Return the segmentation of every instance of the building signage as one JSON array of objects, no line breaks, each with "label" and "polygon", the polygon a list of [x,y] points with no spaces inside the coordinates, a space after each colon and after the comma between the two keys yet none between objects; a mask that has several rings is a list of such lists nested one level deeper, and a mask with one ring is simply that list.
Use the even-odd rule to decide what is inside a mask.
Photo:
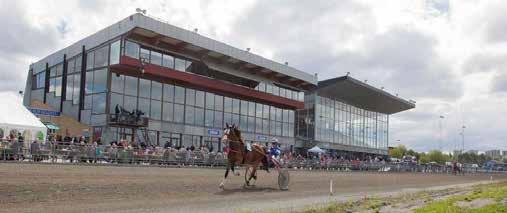
[{"label": "building signage", "polygon": [[28,108],[28,110],[32,112],[32,113],[36,115],[51,116],[60,116],[60,112],[56,111],[42,109],[34,108]]},{"label": "building signage", "polygon": [[267,141],[268,139],[268,137],[261,135],[257,135],[256,138],[258,141]]},{"label": "building signage", "polygon": [[213,136],[220,136],[220,131],[215,129],[208,129],[208,135]]}]

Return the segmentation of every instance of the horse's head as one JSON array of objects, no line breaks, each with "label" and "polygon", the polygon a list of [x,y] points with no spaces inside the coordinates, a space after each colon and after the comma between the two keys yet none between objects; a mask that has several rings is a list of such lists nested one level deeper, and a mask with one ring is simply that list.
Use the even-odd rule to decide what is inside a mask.
[{"label": "horse's head", "polygon": [[231,125],[230,126],[227,122],[226,125],[225,129],[224,127],[223,135],[221,139],[222,142],[233,141],[240,141],[241,137],[241,134],[238,128],[235,124]]}]

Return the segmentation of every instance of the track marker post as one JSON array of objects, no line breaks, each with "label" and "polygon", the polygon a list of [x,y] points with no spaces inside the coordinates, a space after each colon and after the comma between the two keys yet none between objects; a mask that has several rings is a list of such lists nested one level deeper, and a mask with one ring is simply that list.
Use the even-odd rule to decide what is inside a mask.
[{"label": "track marker post", "polygon": [[329,191],[330,189],[329,194],[331,197],[333,194],[333,181],[334,180],[330,179],[330,186]]}]

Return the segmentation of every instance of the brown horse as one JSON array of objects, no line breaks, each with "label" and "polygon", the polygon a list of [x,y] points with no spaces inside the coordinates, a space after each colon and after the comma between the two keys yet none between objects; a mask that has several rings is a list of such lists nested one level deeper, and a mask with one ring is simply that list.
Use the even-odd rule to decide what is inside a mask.
[{"label": "brown horse", "polygon": [[[234,173],[234,169],[235,165],[245,165],[249,174],[251,174],[247,177],[245,177],[245,182],[246,186],[249,186],[252,179],[257,179],[256,172],[258,167],[261,162],[266,169],[266,172],[268,167],[267,160],[267,153],[264,147],[258,144],[251,144],[251,151],[247,151],[245,148],[245,144],[241,136],[241,132],[236,125],[232,125],[226,124],[226,128],[224,129],[224,133],[221,139],[222,143],[225,143],[229,148],[227,155],[227,164],[225,173],[223,181],[222,181],[219,186],[222,190],[228,175],[230,169]],[[236,174],[239,176],[239,173]]]}]

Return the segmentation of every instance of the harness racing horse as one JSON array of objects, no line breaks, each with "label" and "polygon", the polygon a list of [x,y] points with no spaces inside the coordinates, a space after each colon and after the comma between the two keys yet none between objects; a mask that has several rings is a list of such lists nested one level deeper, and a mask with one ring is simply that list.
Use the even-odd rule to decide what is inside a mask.
[{"label": "harness racing horse", "polygon": [[[222,143],[228,145],[229,149],[227,156],[227,162],[225,174],[223,179],[219,186],[222,189],[224,189],[224,185],[227,178],[230,170],[235,173],[234,168],[237,165],[246,165],[245,182],[245,186],[251,186],[250,181],[258,179],[256,174],[257,168],[261,162],[268,173],[268,165],[267,152],[264,147],[258,144],[251,144],[251,151],[245,150],[245,144],[241,136],[241,132],[236,125],[232,125],[226,124],[226,128],[224,129],[224,133],[221,139]],[[239,172],[235,174],[237,175],[239,176]]]}]

